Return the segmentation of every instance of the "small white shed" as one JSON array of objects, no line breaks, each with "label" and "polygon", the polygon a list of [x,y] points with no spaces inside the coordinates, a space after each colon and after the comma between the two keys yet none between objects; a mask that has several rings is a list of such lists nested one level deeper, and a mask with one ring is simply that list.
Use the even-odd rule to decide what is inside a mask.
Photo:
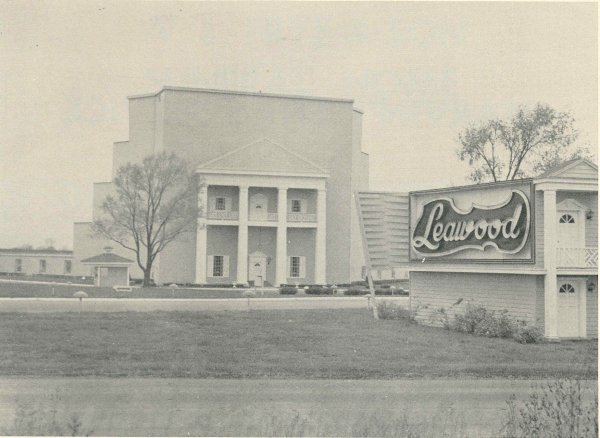
[{"label": "small white shed", "polygon": [[104,253],[82,260],[82,264],[94,266],[94,285],[103,287],[124,286],[129,286],[129,269],[133,261],[112,253],[112,248],[106,247]]}]

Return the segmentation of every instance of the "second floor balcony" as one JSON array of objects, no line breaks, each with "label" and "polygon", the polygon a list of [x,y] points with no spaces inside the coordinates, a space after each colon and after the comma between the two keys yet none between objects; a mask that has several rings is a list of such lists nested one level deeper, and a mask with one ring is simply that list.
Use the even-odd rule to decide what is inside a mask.
[{"label": "second floor balcony", "polygon": [[239,212],[237,211],[221,210],[208,210],[207,218],[209,219],[224,220],[238,220],[239,218]]},{"label": "second floor balcony", "polygon": [[559,247],[557,250],[557,266],[560,268],[598,268],[598,248],[590,247]]},{"label": "second floor balcony", "polygon": [[288,212],[287,215],[287,221],[290,222],[294,222],[313,223],[317,221],[317,215],[312,213],[306,213]]}]

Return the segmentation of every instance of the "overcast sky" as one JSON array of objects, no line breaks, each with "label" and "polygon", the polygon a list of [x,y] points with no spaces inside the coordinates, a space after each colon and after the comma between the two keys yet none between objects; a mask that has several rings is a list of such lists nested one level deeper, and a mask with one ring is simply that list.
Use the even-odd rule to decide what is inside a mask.
[{"label": "overcast sky", "polygon": [[0,4],[0,81],[1,87],[0,142],[0,248],[29,243],[40,246],[49,237],[60,247],[72,246],[72,222],[91,220],[92,182],[109,180],[113,142],[128,139],[128,95],[158,91],[163,85],[184,86],[351,98],[364,113],[362,145],[371,158],[371,189],[402,191],[464,183],[468,170],[455,156],[457,133],[471,122],[512,115],[518,106],[545,102],[558,109],[571,111],[581,132],[580,142],[597,148],[597,7],[595,3],[328,3],[253,4],[116,2],[67,1],[5,1]]}]

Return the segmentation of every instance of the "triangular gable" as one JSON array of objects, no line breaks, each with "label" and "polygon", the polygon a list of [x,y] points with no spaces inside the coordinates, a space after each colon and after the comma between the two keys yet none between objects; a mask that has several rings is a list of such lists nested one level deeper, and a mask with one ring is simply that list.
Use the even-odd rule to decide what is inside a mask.
[{"label": "triangular gable", "polygon": [[589,179],[598,180],[598,167],[590,161],[585,159],[578,159],[566,162],[546,172],[538,177],[539,179],[552,178],[585,179]]},{"label": "triangular gable", "polygon": [[291,151],[279,144],[265,138],[243,146],[214,159],[202,164],[198,167],[198,171],[207,170],[215,170],[238,171],[241,173],[248,172],[311,174],[319,174],[326,175],[327,171],[296,153]]}]

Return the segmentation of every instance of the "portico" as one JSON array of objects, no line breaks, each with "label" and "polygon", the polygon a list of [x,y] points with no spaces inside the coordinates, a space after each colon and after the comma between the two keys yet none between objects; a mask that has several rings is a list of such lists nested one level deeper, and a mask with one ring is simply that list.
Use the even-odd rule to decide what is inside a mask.
[{"label": "portico", "polygon": [[[291,282],[324,284],[326,280],[326,191],[328,174],[317,166],[293,154],[299,169],[298,173],[270,171],[246,171],[221,168],[219,159],[199,167],[196,171],[202,182],[198,197],[200,213],[196,233],[196,283],[266,283],[277,285]],[[290,230],[294,230],[293,238],[289,236]]]}]

